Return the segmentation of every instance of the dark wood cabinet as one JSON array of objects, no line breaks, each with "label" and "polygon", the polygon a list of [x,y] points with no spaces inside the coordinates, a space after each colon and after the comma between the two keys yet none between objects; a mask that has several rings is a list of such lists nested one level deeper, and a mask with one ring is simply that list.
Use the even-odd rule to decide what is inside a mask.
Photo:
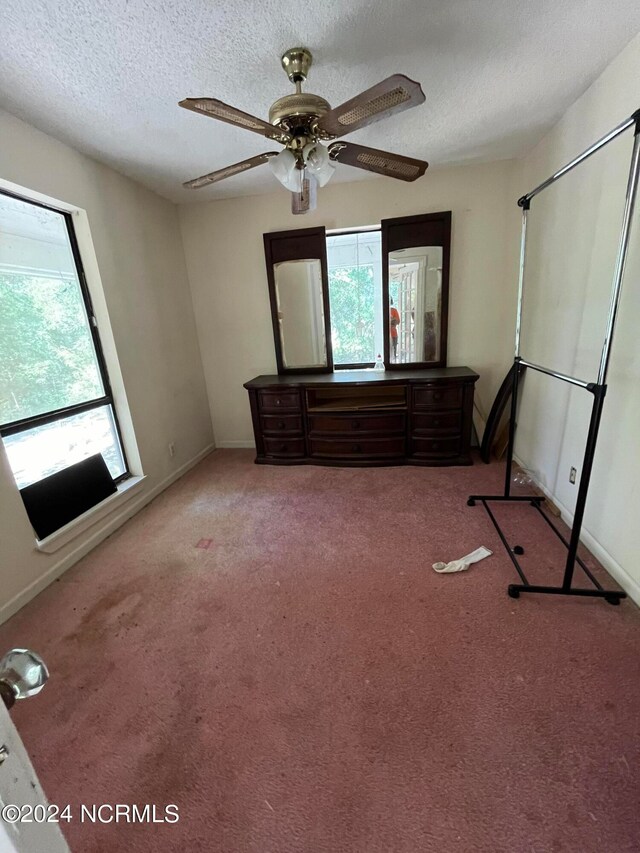
[{"label": "dark wood cabinet", "polygon": [[408,464],[434,466],[471,464],[470,449],[474,387],[479,375],[467,367],[443,368],[378,372],[374,371],[341,371],[326,375],[313,374],[260,376],[244,384],[249,393],[257,453],[256,462],[262,464],[314,464],[359,466]]}]

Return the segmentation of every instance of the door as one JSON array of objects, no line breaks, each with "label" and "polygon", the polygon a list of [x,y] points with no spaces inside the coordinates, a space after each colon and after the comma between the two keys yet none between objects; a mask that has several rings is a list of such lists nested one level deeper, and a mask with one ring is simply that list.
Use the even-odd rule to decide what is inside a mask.
[{"label": "door", "polygon": [[13,650],[0,661],[0,853],[34,853],[45,850],[49,853],[69,853],[69,848],[63,836],[58,821],[62,818],[56,806],[49,805],[23,744],[11,719],[7,705],[11,706],[14,700],[27,698],[42,688],[48,676],[44,663],[34,654],[25,650]]}]

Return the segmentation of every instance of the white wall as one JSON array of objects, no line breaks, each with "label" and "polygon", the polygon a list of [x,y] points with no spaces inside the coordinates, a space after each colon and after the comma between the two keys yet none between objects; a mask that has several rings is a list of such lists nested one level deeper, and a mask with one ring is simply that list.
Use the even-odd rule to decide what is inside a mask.
[{"label": "white wall", "polygon": [[[87,233],[78,234],[89,256],[84,258],[101,326],[102,339],[108,358],[115,344],[121,371],[110,369],[125,433],[135,430],[140,458],[132,454],[134,465],[140,465],[147,476],[141,491],[118,515],[97,524],[53,555],[39,552],[4,453],[0,451],[0,622],[87,551],[117,524],[122,522],[213,443],[205,384],[195,331],[193,312],[175,206],[110,169],[86,157],[4,112],[0,112],[0,179],[84,209],[96,252],[93,258]],[[105,299],[95,290],[99,272]],[[176,454],[171,459],[167,443],[175,442]],[[81,232],[85,223],[83,214],[77,220]],[[128,400],[130,418],[123,409]]]},{"label": "white wall", "polygon": [[[529,225],[522,356],[588,381],[596,381],[605,326],[632,144],[630,131],[532,201]],[[585,540],[640,604],[640,536],[636,520],[640,511],[640,352],[637,327],[640,321],[640,209],[636,209],[632,241],[608,381],[608,390],[585,519]],[[580,472],[592,397],[586,392],[531,372],[526,375],[516,446],[517,454],[571,518],[578,488],[568,482],[572,465]],[[512,197],[526,193],[640,107],[640,39],[638,35],[573,106],[533,152],[517,165]]]},{"label": "white wall", "polygon": [[509,252],[508,205],[512,165],[511,161],[430,171],[413,185],[384,178],[350,184],[329,185],[318,192],[318,210],[300,217],[290,214],[290,195],[279,186],[272,194],[180,206],[180,220],[217,446],[251,446],[253,436],[247,393],[241,385],[256,375],[275,373],[276,368],[262,236],[264,232],[324,225],[327,229],[377,224],[382,218],[448,210],[453,211],[449,343],[448,364],[469,366],[481,373],[477,394],[486,412],[512,357],[513,281],[507,282],[505,268]]}]

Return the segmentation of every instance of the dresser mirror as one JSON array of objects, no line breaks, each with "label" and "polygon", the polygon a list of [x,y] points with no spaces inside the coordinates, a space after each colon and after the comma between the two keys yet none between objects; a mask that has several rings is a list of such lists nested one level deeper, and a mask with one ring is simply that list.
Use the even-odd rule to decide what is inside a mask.
[{"label": "dresser mirror", "polygon": [[439,360],[441,333],[442,271],[442,246],[422,246],[395,250],[389,253],[388,261],[389,295],[389,336],[390,362],[392,366],[399,364],[433,363]]},{"label": "dresser mirror", "polygon": [[446,353],[448,310],[450,238],[451,213],[444,212],[382,221],[381,227],[383,290],[385,325],[385,363],[392,369],[423,367],[440,367],[446,365]]},{"label": "dresser mirror", "polygon": [[281,355],[283,368],[302,368],[307,369],[327,367],[327,352],[323,306],[323,295],[321,262],[318,258],[283,261],[274,265],[274,281]]},{"label": "dresser mirror", "polygon": [[323,227],[263,234],[278,374],[327,373],[337,371],[373,368],[379,353],[388,370],[446,367],[447,363],[447,334],[448,318],[451,211],[382,220],[381,225],[335,231],[327,235]]},{"label": "dresser mirror", "polygon": [[333,366],[330,330],[325,228],[311,228],[292,231],[264,234],[265,256],[269,289],[277,366],[279,374],[332,372]]}]

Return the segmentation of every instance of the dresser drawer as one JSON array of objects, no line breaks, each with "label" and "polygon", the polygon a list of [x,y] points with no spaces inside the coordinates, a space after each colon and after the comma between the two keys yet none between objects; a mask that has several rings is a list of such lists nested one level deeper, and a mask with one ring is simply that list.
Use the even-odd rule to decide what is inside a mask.
[{"label": "dresser drawer", "polygon": [[463,389],[461,385],[445,385],[432,383],[434,384],[417,385],[413,387],[413,407],[418,408],[456,408],[460,406],[462,402]]},{"label": "dresser drawer", "polygon": [[265,437],[263,438],[266,456],[277,457],[300,457],[304,456],[305,451],[303,438],[284,438]]},{"label": "dresser drawer", "polygon": [[310,439],[310,456],[318,458],[348,459],[387,458],[403,457],[405,453],[405,437],[385,438],[369,438],[359,439],[355,437],[351,439]]},{"label": "dresser drawer", "polygon": [[283,414],[281,415],[262,415],[260,419],[263,432],[265,435],[294,434],[302,434],[302,417],[299,415],[293,415]]},{"label": "dresser drawer", "polygon": [[438,438],[416,437],[412,436],[411,441],[411,452],[413,456],[436,458],[441,458],[454,457],[459,455],[460,451],[461,440],[460,436]]},{"label": "dresser drawer", "polygon": [[301,411],[300,396],[299,391],[281,391],[261,390],[259,394],[260,408],[262,412],[297,411]]},{"label": "dresser drawer", "polygon": [[309,432],[313,435],[325,433],[357,434],[374,432],[387,434],[404,433],[405,427],[405,417],[403,413],[391,414],[361,415],[352,413],[347,415],[308,415]]},{"label": "dresser drawer", "polygon": [[423,434],[435,436],[460,433],[462,416],[460,410],[452,410],[450,411],[430,411],[427,413],[417,413],[412,416],[411,421],[411,429],[413,435]]}]

